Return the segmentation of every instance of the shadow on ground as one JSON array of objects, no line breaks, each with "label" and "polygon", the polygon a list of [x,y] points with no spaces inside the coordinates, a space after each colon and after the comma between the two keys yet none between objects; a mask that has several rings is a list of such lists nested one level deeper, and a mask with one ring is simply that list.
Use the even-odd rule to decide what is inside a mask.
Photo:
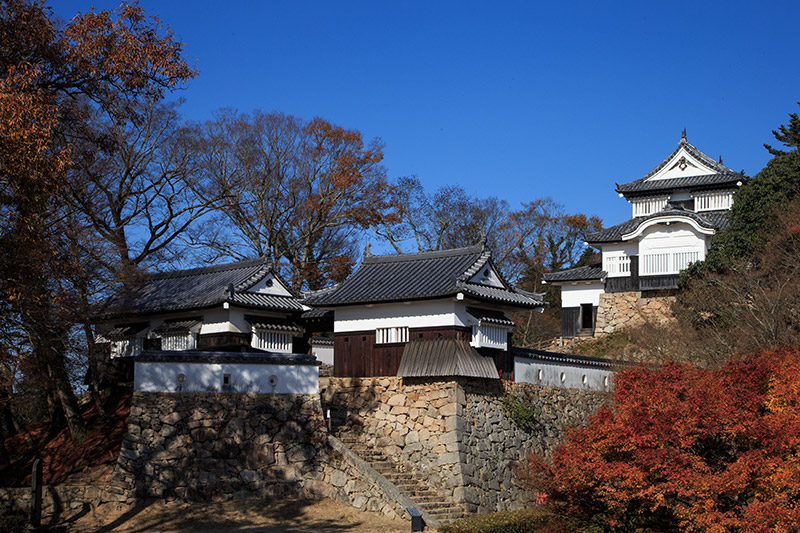
[{"label": "shadow on ground", "polygon": [[204,533],[232,532],[291,533],[322,533],[338,531],[379,531],[383,533],[407,531],[409,527],[407,521],[390,519],[380,514],[364,513],[330,500],[321,501],[292,499],[278,500],[257,500],[249,499],[221,502],[186,504],[143,504],[118,510],[114,512],[101,507],[96,510],[93,517],[84,511],[66,520],[69,531],[116,532],[174,531]]}]

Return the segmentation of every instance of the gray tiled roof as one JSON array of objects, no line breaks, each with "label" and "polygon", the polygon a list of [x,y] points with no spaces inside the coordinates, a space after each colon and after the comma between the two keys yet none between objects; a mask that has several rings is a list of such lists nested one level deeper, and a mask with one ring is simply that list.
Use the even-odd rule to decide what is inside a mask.
[{"label": "gray tiled roof", "polygon": [[230,301],[235,304],[248,307],[270,309],[290,311],[300,311],[304,308],[295,298],[286,296],[249,292],[234,293]]},{"label": "gray tiled roof", "polygon": [[574,364],[584,366],[597,366],[607,368],[611,368],[612,364],[611,360],[607,359],[577,355],[533,349],[528,349],[516,347],[512,347],[511,352],[516,356],[553,362]]},{"label": "gray tiled roof", "polygon": [[301,318],[306,319],[314,319],[329,318],[333,316],[333,312],[329,310],[321,309],[312,309],[305,311],[301,314]]},{"label": "gray tiled roof", "polygon": [[168,362],[191,363],[220,364],[230,363],[243,364],[262,364],[319,366],[319,363],[313,355],[303,354],[292,354],[269,352],[261,350],[254,352],[216,352],[191,350],[181,351],[145,350],[134,359],[138,362]]},{"label": "gray tiled roof", "polygon": [[539,294],[517,289],[508,289],[465,282],[459,283],[459,289],[466,294],[479,299],[508,304],[513,306],[530,307],[538,307],[543,306],[543,296]]},{"label": "gray tiled roof", "polygon": [[[302,311],[302,305],[293,297],[262,294],[247,291],[270,272],[277,277],[270,261],[264,258],[259,259],[201,268],[176,271],[148,276],[143,279],[135,291],[118,294],[105,303],[99,314],[105,316],[167,312],[210,307],[227,301],[245,307],[291,311]],[[234,289],[233,296],[228,292],[231,285]]]},{"label": "gray tiled roof", "polygon": [[540,296],[514,289],[504,282],[505,288],[492,287],[466,282],[486,265],[491,263],[491,253],[482,245],[463,248],[413,254],[403,254],[383,256],[366,256],[357,270],[347,279],[331,290],[311,294],[303,301],[309,305],[322,307],[425,299],[450,296],[462,292],[475,298],[509,304],[513,306],[536,307],[543,305]]},{"label": "gray tiled roof", "polygon": [[[670,191],[677,189],[695,189],[729,187],[735,187],[736,183],[743,180],[744,176],[709,157],[690,143],[683,136],[678,147],[657,166],[645,176],[634,181],[617,186],[616,191],[626,196],[638,196],[642,194],[651,194]],[[713,170],[715,173],[705,175],[679,178],[648,181],[649,178],[660,172],[682,148]]]},{"label": "gray tiled roof", "polygon": [[96,330],[97,336],[112,341],[117,341],[131,338],[136,336],[140,332],[149,327],[149,322],[141,322],[141,323],[113,326],[106,324],[98,325]]},{"label": "gray tiled roof", "polygon": [[302,335],[304,333],[304,329],[290,320],[272,317],[252,316],[246,315],[245,320],[255,329],[292,333],[296,336]]},{"label": "gray tiled roof", "polygon": [[553,273],[546,273],[543,277],[545,281],[550,282],[587,281],[592,280],[600,280],[608,274],[602,268],[602,264],[595,264],[593,265],[585,266]]},{"label": "gray tiled roof", "polygon": [[198,331],[202,323],[202,318],[197,318],[195,319],[191,319],[172,321],[166,321],[152,330],[155,333],[160,335],[171,334],[185,334],[191,331]]},{"label": "gray tiled roof", "polygon": [[726,210],[714,211],[710,211],[698,213],[682,209],[667,209],[650,215],[641,217],[635,217],[620,224],[591,234],[587,236],[586,241],[591,244],[611,242],[618,242],[622,240],[622,236],[633,231],[646,221],[656,218],[668,216],[686,216],[696,221],[701,227],[718,230],[724,229],[727,225],[727,214],[730,212]]},{"label": "gray tiled roof", "polygon": [[467,312],[472,316],[478,319],[482,323],[486,323],[512,327],[514,326],[514,322],[506,317],[503,312],[472,307],[467,307]]}]

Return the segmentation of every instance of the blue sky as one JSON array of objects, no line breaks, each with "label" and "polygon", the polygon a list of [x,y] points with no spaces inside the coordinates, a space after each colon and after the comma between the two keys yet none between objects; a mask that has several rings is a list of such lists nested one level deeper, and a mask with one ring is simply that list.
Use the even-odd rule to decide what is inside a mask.
[{"label": "blue sky", "polygon": [[[273,1],[143,0],[139,4],[172,28],[201,73],[180,96],[187,99],[183,111],[190,120],[206,120],[220,107],[275,110],[309,119],[318,116],[386,142],[385,163],[390,177],[416,174],[430,191],[443,184],[459,184],[472,194],[504,198],[514,205],[548,195],[571,211],[597,215],[609,226],[631,217],[628,204],[614,193],[614,185],[642,177],[675,148],[685,127],[690,141],[710,156],[752,176],[770,159],[762,144],[774,141],[770,131],[787,122],[800,100],[800,2],[611,2],[533,2]],[[68,19],[81,10],[115,8],[118,0],[58,0],[50,3],[56,15]]]}]

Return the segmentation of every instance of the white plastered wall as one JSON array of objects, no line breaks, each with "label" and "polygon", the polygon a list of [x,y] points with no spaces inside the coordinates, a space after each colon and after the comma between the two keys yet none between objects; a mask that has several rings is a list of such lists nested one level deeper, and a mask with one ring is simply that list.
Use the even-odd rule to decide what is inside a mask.
[{"label": "white plastered wall", "polygon": [[600,281],[591,283],[578,282],[574,285],[566,281],[561,287],[562,308],[578,307],[582,304],[586,304],[590,303],[594,306],[599,306],[599,296],[604,293],[604,284]]},{"label": "white plastered wall", "polygon": [[[145,392],[179,392],[178,376],[183,373],[185,380],[180,386],[181,392],[225,392],[281,394],[318,394],[319,371],[317,366],[311,365],[228,364],[162,362],[136,362],[134,372],[134,390]],[[224,374],[229,374],[231,387],[227,389],[223,387]],[[272,385],[270,376],[274,376]]]},{"label": "white plastered wall", "polygon": [[639,241],[639,254],[651,253],[695,251],[700,252],[700,260],[704,259],[707,246],[706,237],[687,223],[672,223],[668,226],[660,224],[645,229]]},{"label": "white plastered wall", "polygon": [[265,294],[271,294],[283,296],[292,296],[291,292],[276,278],[270,274],[248,289],[248,292],[255,292]]},{"label": "white plastered wall", "polygon": [[[654,175],[650,177],[647,181],[656,181],[666,179],[672,179],[685,177],[705,175],[715,173],[715,171],[704,164],[690,154],[685,148],[681,148],[665,166],[658,172]],[[678,164],[682,157],[686,159],[686,166],[683,168]]]},{"label": "white plastered wall", "polygon": [[311,349],[311,354],[315,356],[317,360],[324,364],[333,366],[334,362],[334,349],[333,345],[314,345],[312,342]]},{"label": "white plastered wall", "polygon": [[487,264],[485,267],[468,281],[473,283],[486,285],[503,288],[503,285],[498,274],[492,267]]},{"label": "white plastered wall", "polygon": [[543,361],[521,357],[515,357],[514,364],[514,378],[515,382],[527,383],[551,387],[600,391],[610,390],[613,385],[613,372],[604,368],[588,367],[571,364]]},{"label": "white plastered wall", "polygon": [[484,302],[449,298],[440,300],[403,302],[387,304],[361,305],[335,309],[334,332],[339,333],[346,332],[367,331],[379,328],[394,327],[404,327],[414,328],[455,326],[460,327],[467,327],[477,324],[476,319],[467,313],[467,307],[476,307],[504,312],[506,317],[510,318],[510,314],[501,307]]},{"label": "white plastered wall", "polygon": [[424,327],[463,326],[467,325],[456,310],[458,304],[463,304],[453,299],[431,301],[367,305],[337,308],[335,310],[334,332],[338,333],[343,332],[366,331],[378,328],[407,326],[411,328]]}]

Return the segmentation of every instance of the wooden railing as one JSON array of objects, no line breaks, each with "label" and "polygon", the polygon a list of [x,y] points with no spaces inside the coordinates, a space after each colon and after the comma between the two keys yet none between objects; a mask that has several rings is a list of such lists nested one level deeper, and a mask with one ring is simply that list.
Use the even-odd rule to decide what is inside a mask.
[{"label": "wooden railing", "polygon": [[607,273],[608,277],[629,277],[631,274],[631,260],[629,256],[609,256],[603,258],[603,268]]},{"label": "wooden railing", "polygon": [[699,252],[694,251],[690,252],[669,252],[653,254],[641,254],[639,263],[640,267],[639,276],[677,274],[681,271],[687,268],[690,264],[699,260]]},{"label": "wooden railing", "polygon": [[717,193],[706,193],[695,195],[695,207],[696,211],[719,210],[725,210],[731,208],[733,201],[733,192],[721,192]]}]

